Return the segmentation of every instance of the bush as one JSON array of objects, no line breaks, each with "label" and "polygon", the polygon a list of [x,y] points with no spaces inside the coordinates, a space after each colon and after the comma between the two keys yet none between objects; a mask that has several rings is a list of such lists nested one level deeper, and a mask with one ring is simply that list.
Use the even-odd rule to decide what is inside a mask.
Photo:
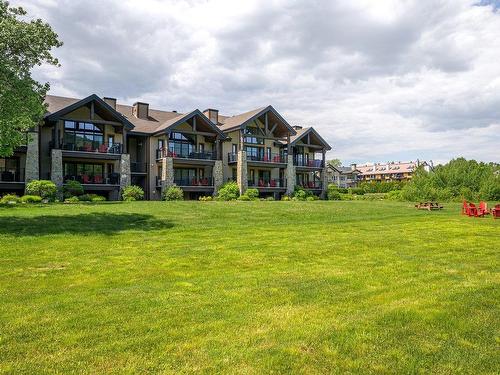
[{"label": "bush", "polygon": [[347,201],[351,200],[355,200],[356,199],[354,195],[351,194],[339,193],[340,197],[340,200]]},{"label": "bush", "polygon": [[348,194],[349,192],[347,188],[340,188],[339,186],[338,191],[339,193],[344,194]]},{"label": "bush", "polygon": [[78,197],[74,196],[69,198],[68,198],[64,200],[64,203],[72,204],[77,203],[81,202],[80,201],[80,199]]},{"label": "bush", "polygon": [[200,196],[199,199],[199,201],[207,202],[208,201],[213,201],[213,197],[211,196]]},{"label": "bush", "polygon": [[293,194],[292,195],[292,199],[298,201],[305,201],[306,199],[310,194],[310,193],[300,188],[296,188]]},{"label": "bush", "polygon": [[243,201],[251,201],[252,199],[246,194],[242,194],[239,198],[238,196],[238,200]]},{"label": "bush", "polygon": [[82,184],[78,181],[70,180],[63,187],[63,191],[64,197],[69,198],[69,197],[82,195],[84,192]]},{"label": "bush", "polygon": [[13,194],[5,194],[0,200],[0,204],[3,205],[8,205],[10,206],[18,204],[20,202],[20,198],[17,195]]},{"label": "bush", "polygon": [[341,200],[340,192],[339,191],[337,186],[333,184],[329,184],[331,185],[328,185],[327,196],[328,200]]},{"label": "bush", "polygon": [[314,196],[308,196],[307,198],[306,196],[306,201],[315,201],[316,200]]},{"label": "bush", "polygon": [[273,198],[275,197],[269,196],[264,200],[269,201],[274,201],[275,199]]},{"label": "bush", "polygon": [[142,188],[138,186],[132,185],[128,185],[130,186],[125,187],[122,192],[122,199],[125,201],[131,201],[142,200],[144,197],[144,192]]},{"label": "bush", "polygon": [[239,197],[239,188],[236,182],[232,181],[228,182],[220,188],[217,195],[217,199],[222,201],[226,201],[235,200]]},{"label": "bush", "polygon": [[259,191],[257,189],[253,188],[249,188],[245,193],[250,199],[251,200],[257,199],[259,196]]},{"label": "bush", "polygon": [[394,200],[398,201],[403,199],[402,196],[402,191],[400,190],[394,190],[387,193],[386,198],[389,200]]},{"label": "bush", "polygon": [[25,195],[20,198],[21,203],[40,203],[42,202],[42,198],[40,196],[34,195]]},{"label": "bush", "polygon": [[184,199],[184,195],[183,190],[176,186],[171,186],[163,192],[163,194],[162,199],[166,201],[180,201]]},{"label": "bush", "polygon": [[91,202],[92,200],[92,195],[90,194],[84,194],[82,195],[78,196],[80,197],[74,197],[77,198],[79,201],[84,202]]},{"label": "bush", "polygon": [[362,188],[358,187],[354,187],[354,188],[347,189],[349,190],[349,193],[356,195],[364,195],[365,193],[365,192]]},{"label": "bush", "polygon": [[283,201],[289,201],[291,200],[290,196],[286,195],[283,195],[281,199]]},{"label": "bush", "polygon": [[57,191],[57,187],[52,181],[46,180],[34,180],[29,182],[26,186],[26,195],[39,195],[42,199],[53,200],[55,199]]},{"label": "bush", "polygon": [[106,201],[106,198],[104,196],[94,195],[96,196],[92,196],[91,199],[92,202],[102,202]]}]

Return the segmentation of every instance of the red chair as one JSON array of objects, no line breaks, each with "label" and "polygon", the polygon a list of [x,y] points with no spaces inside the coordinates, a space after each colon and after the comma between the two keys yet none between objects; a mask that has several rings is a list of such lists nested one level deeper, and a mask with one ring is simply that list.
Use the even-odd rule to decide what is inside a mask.
[{"label": "red chair", "polygon": [[273,159],[273,162],[278,163],[282,162],[281,161],[281,159],[279,155],[275,155]]},{"label": "red chair", "polygon": [[277,180],[271,180],[270,185],[270,187],[276,187],[277,186],[276,181]]},{"label": "red chair", "polygon": [[102,175],[95,175],[94,178],[94,183],[97,184],[101,184],[103,183],[103,179]]},{"label": "red chair", "polygon": [[500,218],[500,204],[498,204],[491,210],[492,216],[495,219]]},{"label": "red chair", "polygon": [[469,208],[468,203],[465,199],[463,202],[462,213],[464,215],[468,215],[469,217]]},{"label": "red chair", "polygon": [[83,184],[90,184],[91,182],[91,180],[88,175],[82,175],[82,178]]},{"label": "red chair", "polygon": [[199,181],[195,178],[193,178],[191,182],[191,186],[195,186],[199,185],[198,182]]},{"label": "red chair", "polygon": [[202,178],[201,184],[204,186],[208,186],[208,178],[204,178],[203,180]]},{"label": "red chair", "polygon": [[263,180],[259,180],[258,182],[258,186],[260,187],[264,187],[264,181]]},{"label": "red chair", "polygon": [[469,209],[468,216],[481,217],[482,217],[485,215],[480,213],[480,212],[474,203],[470,203],[469,205]]},{"label": "red chair", "polygon": [[106,153],[108,152],[108,148],[105,144],[101,144],[98,149],[98,152],[102,153]]}]

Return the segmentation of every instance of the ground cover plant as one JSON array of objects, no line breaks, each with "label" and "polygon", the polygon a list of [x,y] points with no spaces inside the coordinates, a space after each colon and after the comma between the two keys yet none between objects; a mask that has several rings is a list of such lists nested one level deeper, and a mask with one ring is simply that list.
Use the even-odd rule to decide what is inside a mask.
[{"label": "ground cover plant", "polygon": [[389,201],[239,202],[137,202],[86,204],[19,205],[0,209],[0,373],[271,373],[498,373],[499,365],[500,289],[498,245],[500,221],[460,216],[460,204],[447,204],[442,212],[417,211],[410,203]]}]

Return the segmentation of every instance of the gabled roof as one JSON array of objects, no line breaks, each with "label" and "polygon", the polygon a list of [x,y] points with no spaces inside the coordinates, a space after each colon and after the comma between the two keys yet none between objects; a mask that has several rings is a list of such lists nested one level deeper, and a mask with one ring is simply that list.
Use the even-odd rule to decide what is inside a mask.
[{"label": "gabled roof", "polygon": [[118,122],[122,122],[126,128],[130,130],[134,128],[134,125],[122,114],[110,106],[102,99],[95,94],[93,94],[81,100],[70,98],[66,98],[46,95],[45,102],[48,106],[48,112],[43,117],[49,121],[54,121],[67,114],[93,101],[94,101],[111,114]]},{"label": "gabled roof", "polygon": [[172,129],[196,116],[200,117],[218,134],[224,139],[226,136],[219,127],[212,123],[200,110],[197,109],[187,114],[181,114],[177,116],[166,121],[162,124],[156,129],[155,134]]},{"label": "gabled roof", "polygon": [[327,167],[331,169],[336,171],[341,174],[356,173],[360,173],[362,172],[357,169],[354,169],[354,170],[350,167],[342,167],[344,166],[336,167],[329,164],[328,165]]},{"label": "gabled roof", "polygon": [[313,133],[327,150],[331,150],[331,146],[325,141],[313,127],[309,127],[309,128],[298,129],[296,135],[292,136],[290,139],[290,145],[293,146],[300,140],[308,134]]},{"label": "gabled roof", "polygon": [[267,112],[273,113],[287,128],[292,135],[296,134],[296,132],[290,124],[270,105],[269,106],[257,109],[237,115],[230,117],[219,119],[223,123],[219,128],[225,132],[234,130],[239,129],[243,127],[253,121]]}]

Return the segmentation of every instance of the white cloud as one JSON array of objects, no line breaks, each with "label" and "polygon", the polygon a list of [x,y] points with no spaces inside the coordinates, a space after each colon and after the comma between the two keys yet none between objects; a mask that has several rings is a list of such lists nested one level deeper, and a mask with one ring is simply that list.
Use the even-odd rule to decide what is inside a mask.
[{"label": "white cloud", "polygon": [[118,97],[120,101],[132,102],[137,99],[150,102],[154,107],[187,111],[193,108],[217,107],[225,114],[232,114],[273,103],[292,123],[315,126],[334,148],[330,156],[349,162],[417,159],[447,160],[453,157],[464,156],[484,160],[500,161],[500,37],[500,13],[491,6],[473,6],[476,1],[458,0],[300,1],[165,1],[145,0],[111,1],[27,0],[12,2],[26,7],[31,16],[42,17],[55,27],[65,45],[56,52],[62,62],[62,68],[43,67],[36,72],[38,79],[50,81],[53,94],[83,96],[93,93]]}]

